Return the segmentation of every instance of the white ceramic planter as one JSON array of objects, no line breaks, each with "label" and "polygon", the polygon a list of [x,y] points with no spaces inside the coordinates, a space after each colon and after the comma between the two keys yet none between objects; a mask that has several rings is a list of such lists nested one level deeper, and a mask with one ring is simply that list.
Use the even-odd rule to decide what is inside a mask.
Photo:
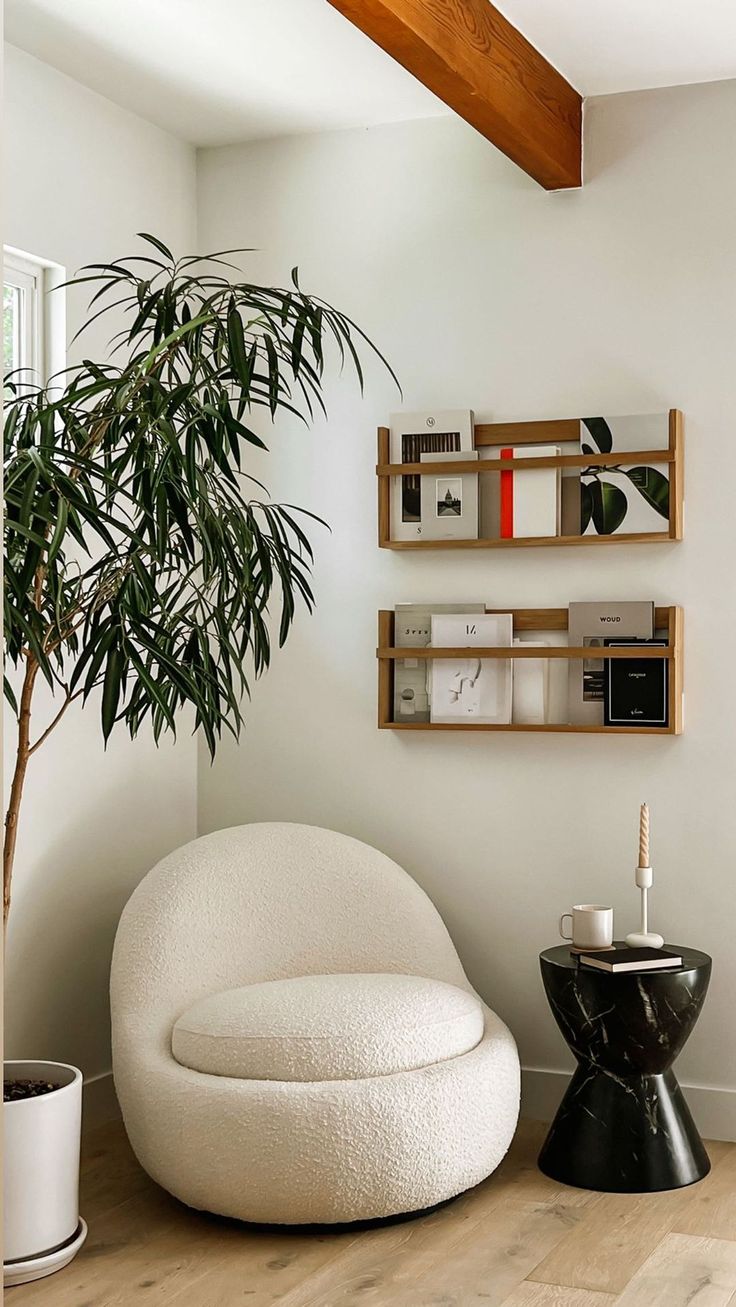
[{"label": "white ceramic planter", "polygon": [[[4,1104],[4,1259],[6,1284],[49,1274],[70,1260],[72,1245],[81,1246],[78,1192],[82,1094],[82,1075],[76,1068],[61,1063],[38,1061],[11,1061],[5,1063],[5,1079],[46,1080],[60,1084],[60,1088],[37,1097]],[[33,1274],[33,1263],[38,1263],[38,1269]]]}]

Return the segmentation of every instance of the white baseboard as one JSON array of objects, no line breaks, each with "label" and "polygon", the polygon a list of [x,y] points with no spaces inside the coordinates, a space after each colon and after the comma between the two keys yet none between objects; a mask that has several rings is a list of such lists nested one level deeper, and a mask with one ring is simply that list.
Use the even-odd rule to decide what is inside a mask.
[{"label": "white baseboard", "polygon": [[121,1114],[114,1088],[112,1071],[85,1079],[83,1090],[83,1133],[101,1125],[120,1118]]},{"label": "white baseboard", "polygon": [[[717,1140],[736,1141],[736,1090],[698,1085],[694,1086],[682,1084],[682,1088],[698,1129],[704,1138]],[[521,1116],[531,1119],[550,1121],[555,1113],[571,1077],[571,1073],[537,1068],[522,1068],[522,1089]]]}]

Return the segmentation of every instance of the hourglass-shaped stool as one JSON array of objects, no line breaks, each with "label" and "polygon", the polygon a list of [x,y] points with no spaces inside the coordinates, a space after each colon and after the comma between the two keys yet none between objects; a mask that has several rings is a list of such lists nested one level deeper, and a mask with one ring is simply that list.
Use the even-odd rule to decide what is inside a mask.
[{"label": "hourglass-shaped stool", "polygon": [[543,984],[555,1019],[578,1064],[541,1151],[538,1165],[545,1174],[568,1185],[609,1192],[647,1192],[678,1188],[704,1178],[711,1164],[671,1067],[689,1037],[703,1005],[711,973],[711,957],[696,950],[667,945],[684,960],[678,969],[613,974],[583,966],[567,947],[553,947],[540,955]]}]

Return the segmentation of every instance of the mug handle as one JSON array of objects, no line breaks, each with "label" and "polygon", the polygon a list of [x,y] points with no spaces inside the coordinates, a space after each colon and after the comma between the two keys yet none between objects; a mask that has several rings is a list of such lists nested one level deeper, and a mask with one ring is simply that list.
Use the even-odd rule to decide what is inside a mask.
[{"label": "mug handle", "polygon": [[573,937],[572,932],[569,936],[565,934],[563,927],[563,923],[566,917],[570,919],[571,923],[571,933],[572,931],[572,924],[573,920],[572,913],[563,913],[560,918],[559,923],[559,932],[562,939],[568,942],[572,942]]}]

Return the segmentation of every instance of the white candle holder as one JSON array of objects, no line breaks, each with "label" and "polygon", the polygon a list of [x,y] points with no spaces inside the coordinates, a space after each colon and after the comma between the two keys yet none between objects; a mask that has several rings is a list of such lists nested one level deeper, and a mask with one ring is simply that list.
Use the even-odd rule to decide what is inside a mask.
[{"label": "white candle holder", "polygon": [[626,936],[626,945],[633,948],[663,948],[664,938],[659,934],[648,931],[648,892],[653,882],[653,872],[650,866],[638,866],[635,871],[636,884],[640,888],[641,900],[641,931],[631,933]]}]

